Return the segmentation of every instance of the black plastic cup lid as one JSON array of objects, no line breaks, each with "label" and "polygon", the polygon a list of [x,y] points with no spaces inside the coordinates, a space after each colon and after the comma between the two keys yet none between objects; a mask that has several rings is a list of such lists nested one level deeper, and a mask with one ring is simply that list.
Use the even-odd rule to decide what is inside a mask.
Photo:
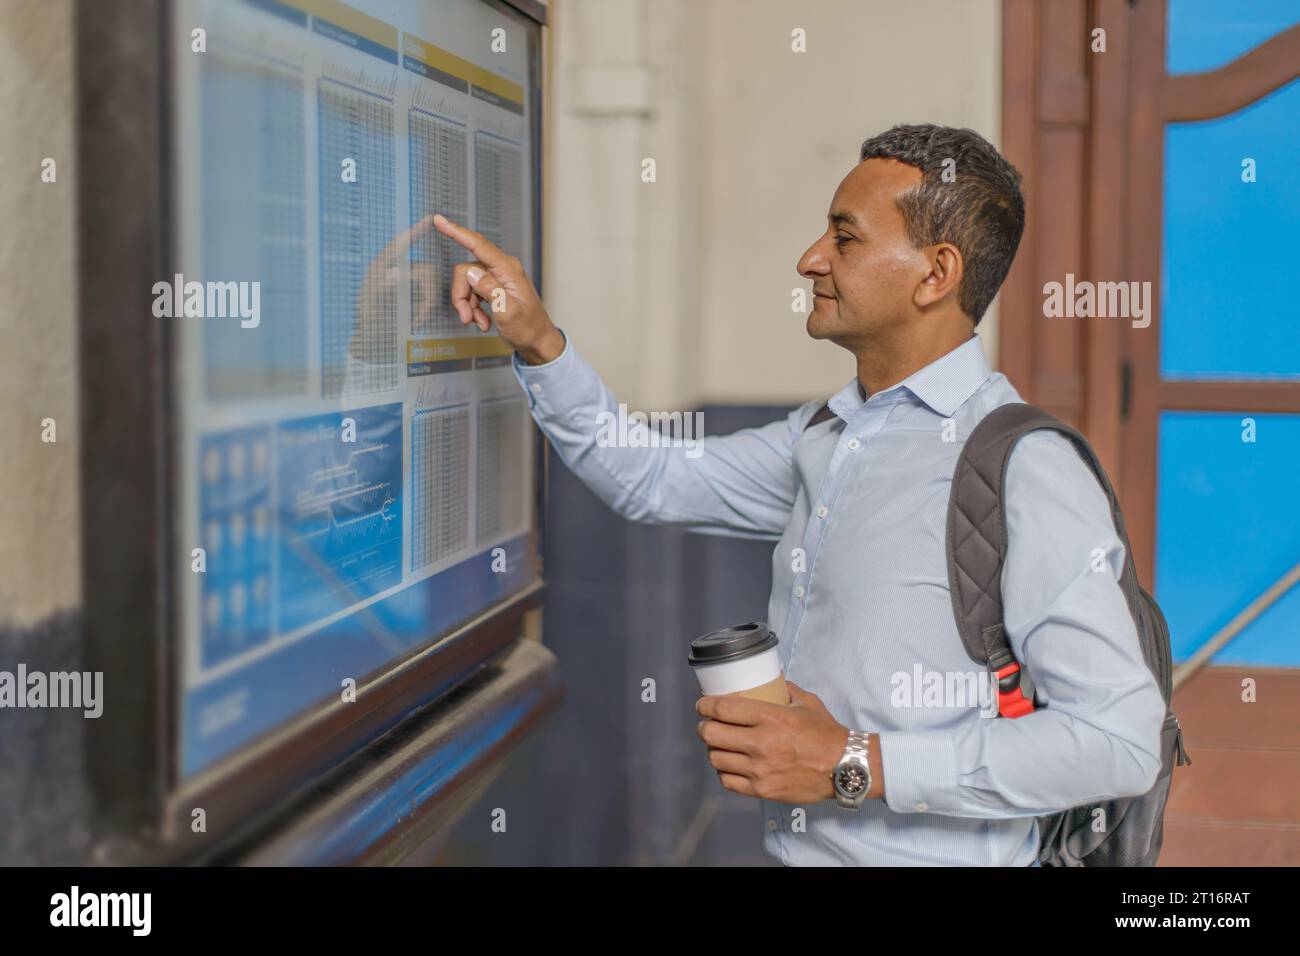
[{"label": "black plastic cup lid", "polygon": [[768,630],[765,622],[751,622],[714,631],[692,640],[688,663],[693,666],[718,664],[733,661],[761,653],[778,645],[777,635]]}]

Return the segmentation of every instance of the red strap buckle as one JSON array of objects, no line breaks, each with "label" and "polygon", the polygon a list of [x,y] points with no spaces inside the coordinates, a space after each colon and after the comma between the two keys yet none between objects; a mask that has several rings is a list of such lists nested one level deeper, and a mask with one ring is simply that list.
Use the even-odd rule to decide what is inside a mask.
[{"label": "red strap buckle", "polygon": [[1016,718],[1032,712],[1034,708],[1033,701],[1025,698],[1022,692],[1019,679],[1020,665],[1014,662],[996,671],[995,675],[998,679],[998,705],[999,715],[1005,718]]}]

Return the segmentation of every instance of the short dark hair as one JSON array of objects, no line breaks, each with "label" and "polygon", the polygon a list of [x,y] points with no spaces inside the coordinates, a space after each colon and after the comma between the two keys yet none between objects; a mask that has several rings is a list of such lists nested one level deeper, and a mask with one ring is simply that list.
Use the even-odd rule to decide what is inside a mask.
[{"label": "short dark hair", "polygon": [[[972,129],[925,125],[898,125],[866,140],[861,146],[860,161],[875,158],[892,159],[921,170],[923,181],[900,196],[898,205],[912,243],[918,248],[948,241],[961,251],[965,269],[959,292],[959,307],[978,324],[1008,273],[1024,229],[1025,212],[1020,173],[990,143]],[[953,181],[944,181],[945,168],[952,171]]]}]

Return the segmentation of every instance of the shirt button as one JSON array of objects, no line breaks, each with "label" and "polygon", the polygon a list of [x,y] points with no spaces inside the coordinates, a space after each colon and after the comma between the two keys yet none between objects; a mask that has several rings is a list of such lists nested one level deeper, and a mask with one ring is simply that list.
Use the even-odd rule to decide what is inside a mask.
[{"label": "shirt button", "polygon": [[929,808],[926,802],[922,801],[915,804],[915,810],[921,812],[926,812]]},{"label": "shirt button", "polygon": [[774,819],[769,819],[767,822],[767,830],[774,832],[778,829],[778,822]]},{"label": "shirt button", "polygon": [[824,518],[829,514],[829,510],[826,506],[822,506],[818,508],[816,513],[819,518]]},{"label": "shirt button", "polygon": [[794,592],[795,597],[801,599],[805,596],[805,591],[804,586],[800,585],[795,587]]},{"label": "shirt button", "polygon": [[539,383],[535,383],[531,385],[531,389],[534,394],[540,394],[542,391],[542,385]]},{"label": "shirt button", "polygon": [[850,450],[856,450],[860,445],[859,439],[853,438],[846,444]]}]

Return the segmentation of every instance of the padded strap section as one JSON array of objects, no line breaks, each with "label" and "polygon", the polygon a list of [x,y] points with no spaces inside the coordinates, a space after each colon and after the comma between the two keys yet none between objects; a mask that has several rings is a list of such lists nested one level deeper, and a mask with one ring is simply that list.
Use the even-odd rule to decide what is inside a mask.
[{"label": "padded strap section", "polygon": [[968,654],[978,665],[1000,668],[1014,660],[1004,629],[1001,577],[1007,551],[1007,532],[1004,502],[1007,464],[1018,440],[1029,432],[1048,427],[1070,439],[1094,473],[1109,501],[1119,539],[1125,544],[1126,558],[1121,584],[1132,612],[1136,613],[1136,574],[1124,524],[1114,491],[1090,444],[1077,430],[1038,407],[1018,402],[994,408],[974,429],[960,453],[953,477],[947,520],[949,580],[956,624]]}]

